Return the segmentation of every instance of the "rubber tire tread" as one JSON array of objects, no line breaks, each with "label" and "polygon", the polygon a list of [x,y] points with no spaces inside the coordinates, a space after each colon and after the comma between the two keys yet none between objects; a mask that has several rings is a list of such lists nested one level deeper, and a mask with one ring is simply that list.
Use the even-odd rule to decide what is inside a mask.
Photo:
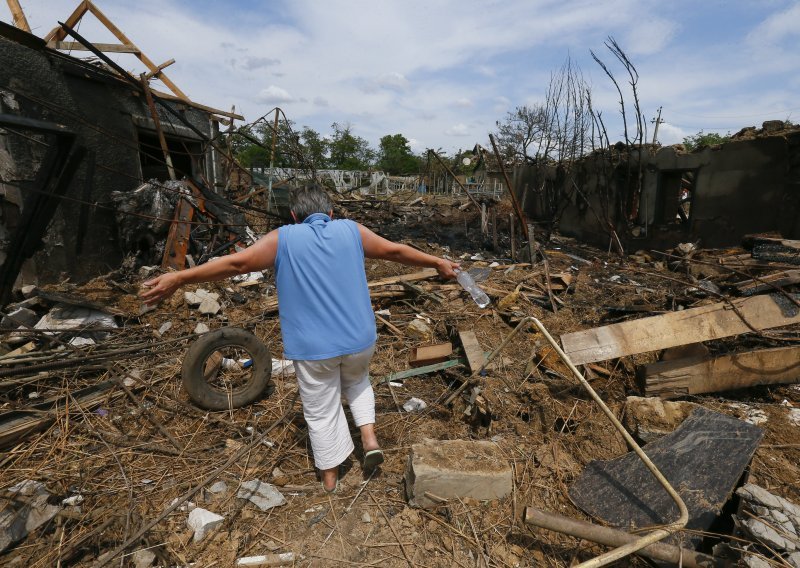
[{"label": "rubber tire tread", "polygon": [[[183,385],[192,401],[202,408],[209,410],[225,410],[242,407],[261,399],[271,386],[272,357],[268,346],[252,333],[244,328],[227,327],[205,333],[189,347],[183,362],[181,373]],[[247,384],[230,396],[210,386],[204,378],[204,363],[216,351],[226,346],[243,347],[252,357],[251,377]]]}]

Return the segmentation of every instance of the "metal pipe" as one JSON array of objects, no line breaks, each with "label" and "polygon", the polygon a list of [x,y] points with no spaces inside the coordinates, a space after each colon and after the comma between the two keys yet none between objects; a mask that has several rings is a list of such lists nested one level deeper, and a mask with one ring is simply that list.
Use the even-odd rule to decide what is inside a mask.
[{"label": "metal pipe", "polygon": [[[539,510],[532,507],[527,507],[524,512],[523,520],[527,524],[598,543],[610,546],[619,546],[630,543],[636,540],[637,536],[612,528]],[[636,554],[655,560],[671,563],[689,568],[721,568],[726,565],[725,560],[666,543],[654,543],[640,550]]]},{"label": "metal pipe", "polygon": [[685,527],[688,521],[688,511],[682,499],[664,476],[627,431],[576,367],[543,325],[537,318],[531,316],[522,320],[521,324],[526,321],[531,321],[545,337],[562,360],[567,365],[584,388],[598,405],[623,437],[629,446],[644,463],[647,468],[664,488],[679,509],[680,515],[677,520],[635,540],[578,565],[573,568],[596,568],[603,566],[632,554],[660,540]]}]

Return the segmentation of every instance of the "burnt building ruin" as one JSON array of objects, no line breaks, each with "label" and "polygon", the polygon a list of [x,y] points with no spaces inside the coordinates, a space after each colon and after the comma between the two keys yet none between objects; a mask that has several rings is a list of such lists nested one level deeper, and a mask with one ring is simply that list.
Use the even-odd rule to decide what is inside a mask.
[{"label": "burnt building ruin", "polygon": [[790,239],[800,238],[800,129],[788,127],[782,121],[769,121],[760,130],[748,128],[736,135],[731,142],[686,153],[681,146],[617,148],[592,153],[568,166],[551,164],[522,166],[516,169],[514,185],[528,216],[539,225],[605,248],[632,250],[675,246],[679,242],[698,242],[705,247],[737,246],[745,234],[774,231]]},{"label": "burnt building ruin", "polygon": [[62,272],[79,281],[118,267],[123,254],[111,193],[132,191],[148,180],[168,181],[171,176],[158,135],[159,127],[163,133],[175,177],[202,180],[210,189],[224,184],[219,152],[206,142],[218,134],[221,116],[235,116],[165,93],[152,93],[158,105],[149,106],[141,87],[97,59],[78,59],[49,47],[47,41],[0,21],[0,223],[0,263],[3,275],[2,292],[7,295],[11,285],[58,280]]}]

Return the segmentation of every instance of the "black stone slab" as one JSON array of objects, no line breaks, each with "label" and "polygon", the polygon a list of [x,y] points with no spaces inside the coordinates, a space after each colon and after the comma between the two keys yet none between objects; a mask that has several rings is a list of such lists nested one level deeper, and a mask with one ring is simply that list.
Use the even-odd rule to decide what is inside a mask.
[{"label": "black stone slab", "polygon": [[[707,530],[717,517],[723,506],[730,497],[763,436],[762,429],[743,421],[712,411],[700,408],[695,410],[675,431],[644,447],[645,452],[676,490],[684,501],[689,512],[688,529]],[[635,453],[631,452],[611,461],[592,461],[568,491],[574,503],[588,514],[613,526],[628,530],[673,522],[679,517],[678,508],[659,482]],[[670,542],[697,547],[703,536],[683,533],[670,538]]]}]

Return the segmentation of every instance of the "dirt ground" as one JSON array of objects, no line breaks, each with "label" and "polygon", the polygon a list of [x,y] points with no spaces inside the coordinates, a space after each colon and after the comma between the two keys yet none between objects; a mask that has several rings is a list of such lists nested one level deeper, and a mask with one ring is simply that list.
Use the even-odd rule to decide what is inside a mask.
[{"label": "dirt ground", "polygon": [[[357,429],[355,455],[343,468],[340,493],[328,496],[319,489],[293,375],[274,374],[275,392],[257,403],[229,411],[207,412],[192,405],[181,385],[180,366],[196,325],[247,327],[263,340],[277,359],[283,351],[271,277],[249,288],[229,282],[191,287],[217,291],[222,308],[219,316],[204,316],[185,303],[182,291],[154,311],[140,315],[136,292],[142,276],[122,269],[81,286],[66,284],[49,288],[119,310],[120,328],[82,354],[83,364],[2,378],[2,412],[30,409],[33,402],[60,399],[52,410],[27,410],[48,420],[39,431],[18,437],[0,457],[0,491],[28,478],[45,484],[53,504],[79,494],[83,500],[2,553],[0,564],[11,566],[97,566],[102,555],[127,546],[108,566],[133,566],[133,551],[149,547],[160,566],[231,566],[241,557],[293,551],[296,566],[397,566],[462,567],[565,566],[591,558],[608,549],[575,538],[525,526],[520,515],[528,505],[570,517],[592,521],[568,498],[567,489],[590,461],[612,459],[628,451],[623,439],[533,327],[510,340],[484,378],[486,406],[492,420],[477,424],[463,421],[464,400],[448,408],[442,401],[469,375],[464,366],[404,379],[401,386],[376,384],[377,429],[387,460],[371,477],[361,471]],[[620,258],[556,235],[544,245],[557,311],[551,308],[544,266],[513,263],[509,257],[508,202],[498,204],[498,249],[480,229],[480,213],[460,199],[428,196],[418,204],[415,195],[396,195],[390,202],[354,198],[341,201],[336,214],[352,217],[384,235],[428,252],[460,260],[464,267],[492,267],[482,285],[494,303],[482,310],[457,285],[434,278],[415,282],[416,291],[393,284],[374,288],[384,294],[373,301],[394,329],[379,323],[379,339],[370,370],[374,380],[408,368],[409,350],[425,343],[451,341],[458,349],[457,330],[473,330],[486,352],[498,347],[524,316],[536,315],[553,335],[720,301],[692,284],[704,276],[721,287],[743,278],[713,262],[743,250],[699,251],[691,261],[670,262],[650,252]],[[513,470],[513,494],[499,501],[454,500],[428,511],[408,507],[402,479],[411,445],[426,438],[493,440]],[[749,469],[749,481],[800,504],[800,424],[792,422],[791,409],[800,407],[799,386],[788,384],[686,398],[703,406],[741,419],[762,411],[764,436]],[[599,363],[586,373],[592,386],[620,418],[626,396],[640,394],[635,377],[636,365],[657,361],[658,352]],[[707,343],[712,353],[797,343],[798,326],[778,333],[751,334]],[[240,484],[253,478],[280,486],[287,503],[264,512],[235,495]],[[196,544],[187,525],[187,501],[224,516],[224,521]],[[30,365],[73,357],[70,349],[40,341],[30,355]],[[368,281],[416,271],[383,261],[366,261]],[[91,405],[78,402],[78,390],[110,380],[120,381]],[[428,342],[406,335],[408,322],[422,318],[434,332]],[[426,410],[409,413],[401,407],[412,396],[426,401]],[[209,487],[223,480],[228,489],[212,494]],[[622,565],[645,565],[641,559],[626,559]],[[92,355],[102,355],[101,364],[93,364]],[[158,334],[166,321],[173,326]]]}]

